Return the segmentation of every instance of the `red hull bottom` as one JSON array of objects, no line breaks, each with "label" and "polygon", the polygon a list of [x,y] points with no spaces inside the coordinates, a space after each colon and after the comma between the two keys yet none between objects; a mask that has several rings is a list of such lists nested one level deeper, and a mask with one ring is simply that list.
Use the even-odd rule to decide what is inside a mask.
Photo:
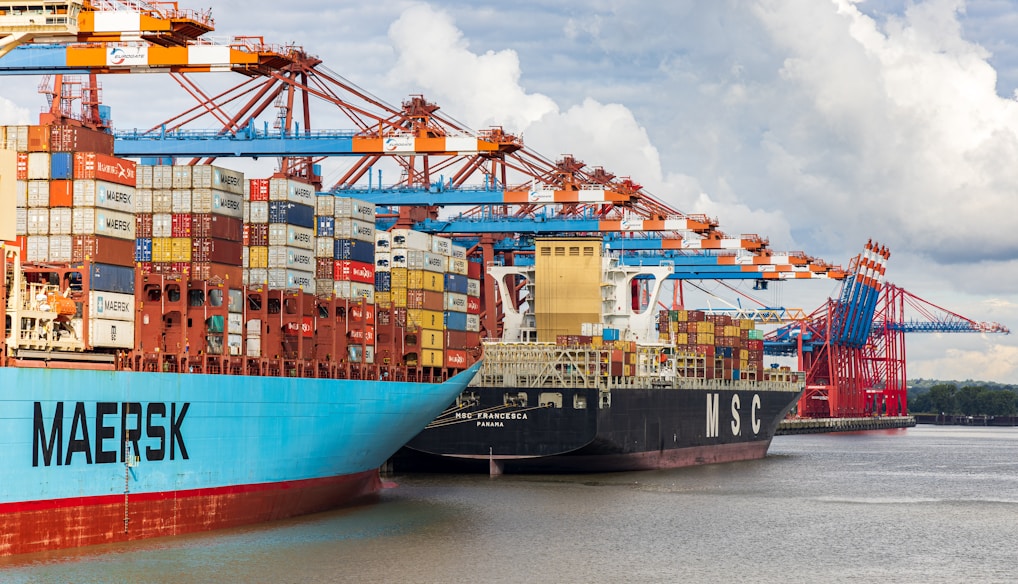
[{"label": "red hull bottom", "polygon": [[[571,454],[534,458],[502,457],[496,456],[490,459],[494,465],[506,471],[541,472],[609,472],[665,469],[748,460],[765,458],[771,440],[750,442],[683,448],[679,449],[619,454]],[[476,457],[454,457],[488,462],[489,457],[480,456]]]},{"label": "red hull bottom", "polygon": [[381,484],[377,469],[355,474],[329,478],[171,492],[130,494],[126,498],[122,495],[4,504],[0,504],[0,556],[35,552],[182,534],[247,525],[314,513],[369,500],[379,492]]}]

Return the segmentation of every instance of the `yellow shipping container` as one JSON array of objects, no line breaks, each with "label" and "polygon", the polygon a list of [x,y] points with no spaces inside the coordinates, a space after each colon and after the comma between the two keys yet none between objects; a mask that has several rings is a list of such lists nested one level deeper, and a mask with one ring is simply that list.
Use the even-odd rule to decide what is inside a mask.
[{"label": "yellow shipping container", "polygon": [[740,322],[741,329],[747,330],[751,330],[755,328],[755,321],[751,319],[741,319]]},{"label": "yellow shipping container", "polygon": [[[393,305],[398,308],[407,308],[407,289],[402,287],[398,288],[392,288],[390,292],[390,298]],[[377,291],[376,296],[377,298]]]},{"label": "yellow shipping container", "polygon": [[407,314],[407,324],[435,330],[439,330],[444,329],[444,316],[441,311],[437,311],[422,309],[408,309]]},{"label": "yellow shipping container", "polygon": [[378,307],[382,307],[391,304],[392,300],[391,292],[387,291],[382,292],[376,291],[374,295],[375,305]]},{"label": "yellow shipping container", "polygon": [[249,253],[248,257],[249,261],[249,268],[261,268],[263,269],[268,267],[268,246],[251,246],[249,249]]},{"label": "yellow shipping container", "polygon": [[390,269],[391,288],[407,288],[408,280],[408,268],[398,268],[394,267]]},{"label": "yellow shipping container", "polygon": [[172,262],[172,238],[164,237],[154,237],[152,240],[152,262]]},{"label": "yellow shipping container", "polygon": [[171,262],[191,262],[191,250],[192,252],[191,238],[187,237],[176,237],[171,239]]},{"label": "yellow shipping container", "polygon": [[703,321],[695,324],[697,333],[709,333],[713,335],[715,332],[715,326],[713,322],[707,321]]},{"label": "yellow shipping container", "polygon": [[739,358],[744,361],[748,359],[748,350],[746,349],[740,349],[739,354]]},{"label": "yellow shipping container", "polygon": [[444,366],[444,356],[442,350],[428,349],[421,350],[421,357],[420,364],[421,366],[442,367]]},{"label": "yellow shipping container", "polygon": [[408,270],[407,279],[407,289],[420,289],[437,292],[444,292],[444,274],[440,273],[422,270]]},{"label": "yellow shipping container", "polygon": [[419,333],[420,345],[423,349],[438,349],[440,350],[444,348],[444,331],[422,328]]},{"label": "yellow shipping container", "polygon": [[688,322],[688,311],[684,310],[678,310],[673,312],[677,313],[676,314],[676,322]]},{"label": "yellow shipping container", "polygon": [[688,333],[675,333],[675,345],[685,345],[689,344]]}]

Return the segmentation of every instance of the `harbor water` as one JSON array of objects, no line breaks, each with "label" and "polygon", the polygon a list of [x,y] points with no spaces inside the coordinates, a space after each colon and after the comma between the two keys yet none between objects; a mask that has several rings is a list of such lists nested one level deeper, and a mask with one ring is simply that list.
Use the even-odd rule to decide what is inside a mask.
[{"label": "harbor water", "polygon": [[1015,537],[1018,532],[1018,428],[919,426],[911,429],[776,437],[765,460],[655,472],[552,476],[397,475],[379,503],[243,529],[0,559],[0,582],[173,582],[357,583],[548,582],[904,582],[1014,582],[1018,577]]}]

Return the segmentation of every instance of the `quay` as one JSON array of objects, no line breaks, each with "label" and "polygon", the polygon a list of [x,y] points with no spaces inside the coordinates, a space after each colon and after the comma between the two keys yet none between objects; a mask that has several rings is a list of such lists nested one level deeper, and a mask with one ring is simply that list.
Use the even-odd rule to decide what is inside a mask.
[{"label": "quay", "polygon": [[775,435],[788,435],[818,433],[845,432],[890,429],[914,427],[917,419],[913,416],[881,416],[879,417],[851,418],[821,418],[815,419],[805,418],[785,419],[780,422]]}]

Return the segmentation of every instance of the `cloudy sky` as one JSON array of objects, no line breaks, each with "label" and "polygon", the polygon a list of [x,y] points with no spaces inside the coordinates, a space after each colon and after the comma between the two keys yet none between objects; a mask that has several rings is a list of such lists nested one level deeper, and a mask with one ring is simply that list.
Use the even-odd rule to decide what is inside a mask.
[{"label": "cloudy sky", "polygon": [[[280,3],[263,0],[215,1],[216,36],[262,35],[268,43],[294,43],[321,57],[328,68],[391,104],[418,93],[441,106],[443,112],[475,129],[497,125],[522,136],[528,147],[554,160],[566,153],[636,181],[680,211],[717,217],[724,232],[765,235],[777,251],[800,251],[846,266],[869,238],[889,247],[888,280],[920,297],[973,320],[999,322],[1016,331],[1015,335],[913,334],[908,336],[909,377],[1018,383],[1018,41],[1018,5],[1008,0],[675,0],[670,2],[549,0],[335,3],[323,14],[320,3],[294,0],[280,13]],[[148,127],[184,109],[186,97],[157,76],[103,78],[105,96],[119,128]],[[761,293],[736,286],[767,304],[814,309],[839,290],[832,282],[790,282]],[[31,121],[42,104],[35,78],[2,78],[0,123]]]}]

